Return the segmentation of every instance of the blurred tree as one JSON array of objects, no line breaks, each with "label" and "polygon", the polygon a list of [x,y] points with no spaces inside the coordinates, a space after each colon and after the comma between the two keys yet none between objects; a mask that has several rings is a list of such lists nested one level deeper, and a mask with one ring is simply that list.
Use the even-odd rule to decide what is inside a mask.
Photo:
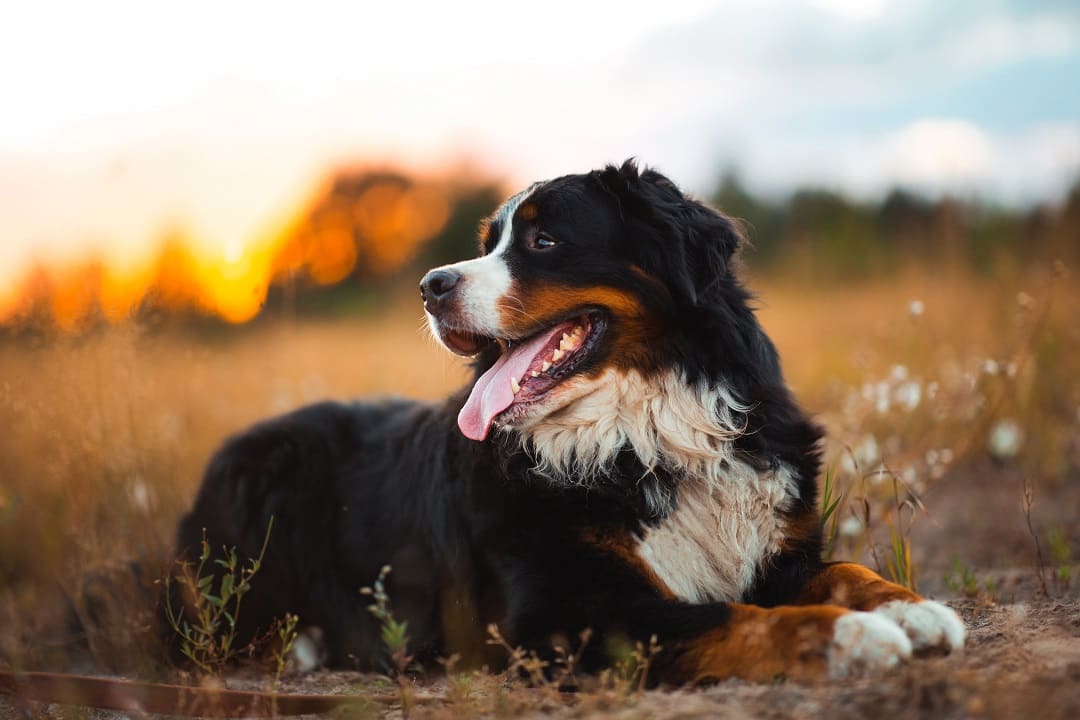
[{"label": "blurred tree", "polygon": [[747,191],[734,171],[728,171],[723,176],[716,190],[711,197],[711,203],[730,216],[742,221],[747,239],[751,241],[747,261],[754,266],[767,266],[775,263],[782,244],[785,209],[762,197],[756,197]]},{"label": "blurred tree", "polygon": [[478,252],[478,229],[482,219],[491,214],[505,198],[505,194],[495,183],[481,182],[455,188],[452,198],[449,218],[439,233],[426,243],[412,264],[414,270],[425,271],[430,268],[475,256]]}]

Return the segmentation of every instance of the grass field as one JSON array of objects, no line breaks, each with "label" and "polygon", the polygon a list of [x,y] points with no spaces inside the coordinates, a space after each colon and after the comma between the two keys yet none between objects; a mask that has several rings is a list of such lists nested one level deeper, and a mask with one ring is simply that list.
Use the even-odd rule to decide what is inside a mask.
[{"label": "grass field", "polygon": [[[829,427],[828,464],[837,507],[828,528],[836,557],[857,557],[898,579],[932,592],[964,596],[983,605],[1041,595],[1035,567],[1041,554],[1047,595],[1064,598],[1076,593],[1070,570],[1080,554],[1080,305],[1080,293],[1063,268],[1042,267],[996,279],[955,272],[913,272],[876,284],[792,284],[773,277],[750,283],[758,290],[761,320],[779,347],[789,381],[802,402]],[[153,606],[153,578],[169,555],[174,525],[191,500],[208,456],[224,437],[256,420],[319,399],[395,394],[434,399],[466,380],[464,364],[436,346],[423,331],[419,305],[410,299],[366,318],[292,322],[267,321],[229,331],[145,330],[121,325],[91,335],[0,343],[0,666],[160,673],[147,632]],[[1034,497],[1030,517],[1025,516],[1024,485]]]}]

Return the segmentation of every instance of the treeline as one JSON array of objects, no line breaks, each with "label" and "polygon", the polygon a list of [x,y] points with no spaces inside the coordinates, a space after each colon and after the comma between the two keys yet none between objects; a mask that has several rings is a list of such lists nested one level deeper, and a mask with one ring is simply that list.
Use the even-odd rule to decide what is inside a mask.
[{"label": "treeline", "polygon": [[877,276],[910,265],[964,267],[983,275],[1053,259],[1076,261],[1080,255],[1080,179],[1075,183],[1061,204],[1039,204],[1022,210],[971,200],[946,197],[931,199],[900,189],[894,189],[877,202],[859,202],[834,191],[803,188],[780,200],[771,200],[749,193],[735,175],[725,176],[709,199],[717,207],[743,221],[752,246],[746,257],[752,267],[762,272],[783,272],[805,277]]},{"label": "treeline", "polygon": [[[333,175],[285,227],[232,255],[199,256],[182,234],[166,238],[150,265],[125,274],[95,256],[68,267],[37,266],[29,270],[20,286],[0,291],[0,332],[9,336],[86,330],[132,319],[145,324],[239,324],[258,319],[363,312],[412,287],[425,269],[475,254],[477,226],[510,192],[495,182],[479,177],[421,177],[394,170],[350,170]],[[859,201],[825,189],[802,189],[778,200],[749,192],[735,175],[727,175],[706,200],[744,223],[751,245],[744,257],[753,272],[812,280],[864,278],[873,281],[912,266],[955,269],[990,275],[1057,258],[1074,267],[1080,258],[1080,180],[1061,202],[1018,209],[951,197],[931,198],[896,189],[876,201]]]}]

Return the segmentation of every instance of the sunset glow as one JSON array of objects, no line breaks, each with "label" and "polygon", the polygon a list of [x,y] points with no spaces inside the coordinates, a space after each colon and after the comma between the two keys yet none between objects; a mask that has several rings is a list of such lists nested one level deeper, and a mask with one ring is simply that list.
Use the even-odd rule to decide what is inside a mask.
[{"label": "sunset glow", "polygon": [[247,322],[260,312],[272,284],[288,281],[330,285],[344,281],[362,261],[365,275],[379,277],[392,273],[411,258],[422,243],[442,230],[448,216],[450,186],[441,182],[375,178],[359,189],[333,185],[287,226],[247,244],[232,242],[217,252],[201,250],[201,243],[179,236],[166,239],[155,256],[142,265],[119,265],[95,257],[76,264],[38,265],[0,294],[0,324],[34,321],[54,324],[59,330],[74,331],[99,318],[112,324],[129,319],[145,304],[167,311],[203,313],[233,323]]}]

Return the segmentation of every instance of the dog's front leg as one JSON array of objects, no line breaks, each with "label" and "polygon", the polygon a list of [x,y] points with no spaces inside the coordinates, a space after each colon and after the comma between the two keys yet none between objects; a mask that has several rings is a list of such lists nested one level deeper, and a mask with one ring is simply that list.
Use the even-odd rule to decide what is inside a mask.
[{"label": "dog's front leg", "polygon": [[953,652],[963,647],[966,632],[962,621],[954,611],[941,603],[925,599],[910,590],[886,580],[868,568],[851,562],[828,563],[804,585],[796,600],[796,604],[827,604],[880,614],[897,623],[908,635],[916,652],[933,651]]},{"label": "dog's front leg", "polygon": [[696,684],[736,677],[765,683],[781,677],[803,680],[881,672],[893,668],[911,656],[911,643],[897,625],[874,613],[855,612],[837,606],[815,605],[767,608],[741,604],[693,605],[676,603],[652,612],[652,621],[668,627],[670,632],[657,634],[661,650],[654,663],[652,681],[675,685]]}]

